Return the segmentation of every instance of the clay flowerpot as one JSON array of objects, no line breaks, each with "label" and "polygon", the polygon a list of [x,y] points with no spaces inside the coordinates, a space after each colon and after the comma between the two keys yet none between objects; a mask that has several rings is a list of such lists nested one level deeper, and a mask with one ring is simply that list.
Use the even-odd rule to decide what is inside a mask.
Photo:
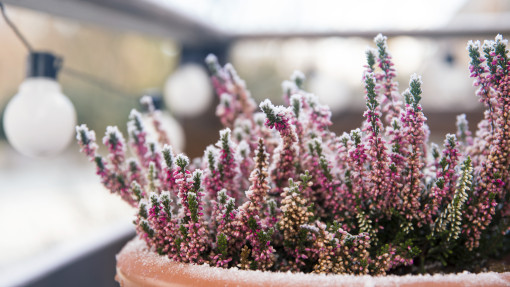
[{"label": "clay flowerpot", "polygon": [[222,286],[276,286],[280,287],[287,286],[510,286],[510,272],[500,273],[493,272],[476,274],[466,272],[457,274],[439,275],[376,276],[331,275],[251,271],[217,268],[204,265],[198,265],[179,263],[174,262],[149,250],[142,240],[135,238],[128,243],[117,256],[117,272],[116,279],[122,287],[143,286],[205,286],[209,287]]}]

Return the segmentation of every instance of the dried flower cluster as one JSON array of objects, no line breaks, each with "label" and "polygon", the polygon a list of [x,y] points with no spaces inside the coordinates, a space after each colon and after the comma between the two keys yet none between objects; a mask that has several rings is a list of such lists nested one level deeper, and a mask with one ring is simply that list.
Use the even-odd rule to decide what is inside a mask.
[{"label": "dried flower cluster", "polygon": [[[457,134],[447,134],[443,147],[428,143],[429,131],[420,101],[422,94],[420,76],[413,75],[406,90],[401,95],[395,80],[396,75],[384,35],[375,37],[376,49],[368,49],[366,71],[363,76],[367,109],[362,127],[339,136],[329,131],[331,113],[328,107],[320,104],[317,97],[303,90],[304,75],[296,73],[283,84],[283,96],[287,106],[274,106],[268,99],[261,103],[259,113],[253,99],[231,65],[221,67],[213,55],[206,58],[215,90],[220,99],[217,114],[224,126],[217,143],[207,148],[203,158],[190,161],[185,155],[173,153],[168,136],[160,134],[157,139],[150,139],[137,111],[132,111],[128,123],[129,139],[127,143],[116,127],[108,127],[103,142],[109,150],[108,157],[98,155],[95,134],[84,125],[77,127],[77,138],[82,150],[97,166],[97,173],[105,186],[139,209],[134,222],[138,233],[153,250],[174,260],[215,266],[278,271],[363,274],[383,274],[411,266],[420,271],[436,263],[464,268],[471,262],[506,252],[510,223],[510,93],[510,66],[506,41],[500,35],[493,41],[469,42],[470,70],[478,89],[477,93],[487,110],[475,136],[471,136],[464,114],[457,118]],[[161,132],[157,111],[151,111],[156,131]],[[135,157],[125,158],[128,145]]]}]

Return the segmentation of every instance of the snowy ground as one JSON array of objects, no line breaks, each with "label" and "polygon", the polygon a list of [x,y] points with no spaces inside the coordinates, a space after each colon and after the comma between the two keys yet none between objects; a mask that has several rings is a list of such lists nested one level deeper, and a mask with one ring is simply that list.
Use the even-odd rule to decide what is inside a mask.
[{"label": "snowy ground", "polygon": [[103,188],[99,181],[92,163],[88,163],[78,151],[78,147],[73,145],[63,154],[51,159],[33,159],[24,157],[16,153],[4,142],[0,142],[0,278],[20,266],[28,264],[56,251],[66,249],[66,246],[76,246],[83,241],[104,233],[119,226],[125,226],[131,222],[135,211],[116,196],[111,194]]}]

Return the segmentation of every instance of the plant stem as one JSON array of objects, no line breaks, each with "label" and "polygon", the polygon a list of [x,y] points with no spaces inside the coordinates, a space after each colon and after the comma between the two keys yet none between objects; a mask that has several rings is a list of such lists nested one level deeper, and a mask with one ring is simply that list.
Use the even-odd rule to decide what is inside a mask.
[{"label": "plant stem", "polygon": [[420,256],[420,272],[421,274],[425,274],[425,253],[423,252]]}]

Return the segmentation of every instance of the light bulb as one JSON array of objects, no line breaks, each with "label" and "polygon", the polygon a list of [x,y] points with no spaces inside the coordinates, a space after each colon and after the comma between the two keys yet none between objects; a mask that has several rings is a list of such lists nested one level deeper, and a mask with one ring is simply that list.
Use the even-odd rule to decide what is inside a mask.
[{"label": "light bulb", "polygon": [[28,77],[20,86],[19,91],[9,102],[4,113],[4,129],[9,143],[18,151],[26,156],[41,157],[54,155],[64,150],[73,138],[76,121],[76,112],[70,100],[62,94],[60,86],[55,79],[58,68],[57,59],[53,55],[46,53],[31,53],[29,58]]},{"label": "light bulb", "polygon": [[196,116],[204,112],[210,105],[213,97],[211,84],[205,68],[197,64],[184,64],[175,71],[168,79],[165,85],[165,101],[170,108],[172,113],[178,116],[186,116],[191,117]]}]

